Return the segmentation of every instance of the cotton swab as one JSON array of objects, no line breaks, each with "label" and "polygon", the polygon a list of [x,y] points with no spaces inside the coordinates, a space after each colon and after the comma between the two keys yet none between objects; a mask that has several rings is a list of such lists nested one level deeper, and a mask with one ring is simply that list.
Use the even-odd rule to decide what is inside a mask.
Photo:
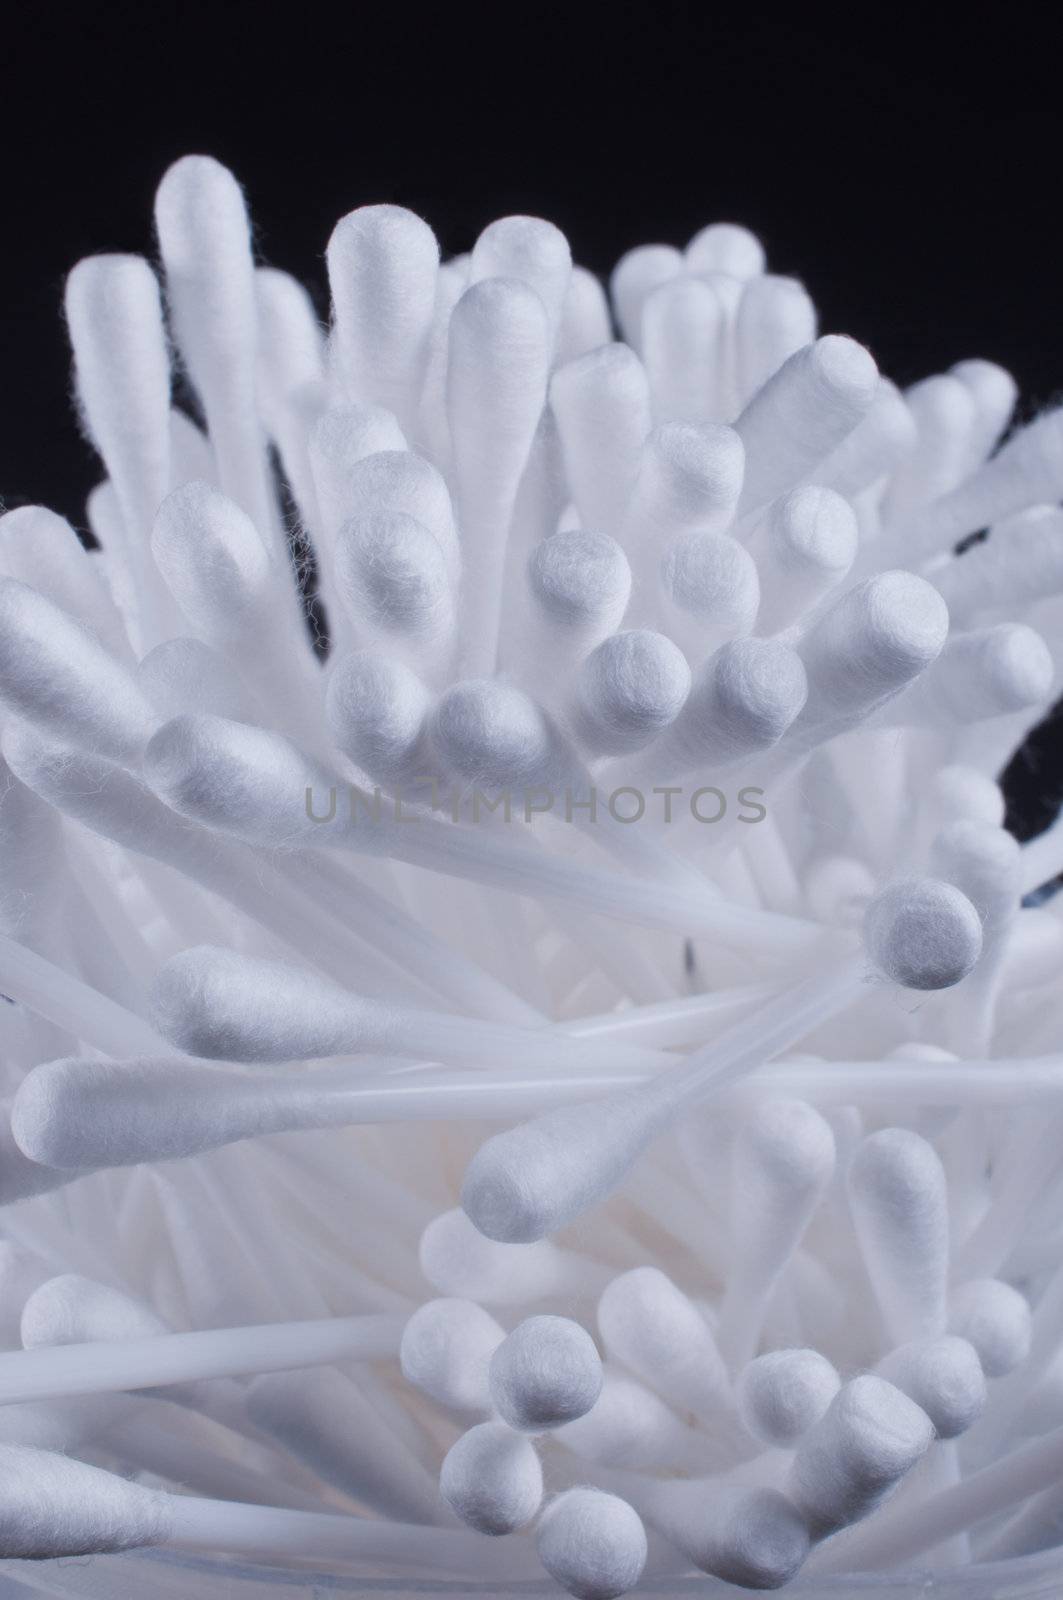
[{"label": "cotton swab", "polygon": [[592,756],[630,754],[644,748],[674,722],[685,702],[690,688],[690,670],[680,650],[668,637],[644,628],[618,632],[605,639],[584,661],[579,671],[571,716],[574,730],[582,748]]},{"label": "cotton swab", "polygon": [[574,1488],[551,1499],[536,1528],[536,1552],[544,1568],[566,1591],[581,1600],[612,1600],[634,1587],[641,1575],[647,1556],[647,1539],[641,1522],[633,1508],[619,1497],[592,1489]]},{"label": "cotton swab", "polygon": [[783,1449],[791,1447],[822,1418],[842,1384],[835,1367],[814,1349],[793,1349],[768,1352],[755,1358],[740,1372],[736,1385],[736,1399],[739,1416],[745,1428],[761,1443]]},{"label": "cotton swab", "polygon": [[499,1422],[493,1421],[476,1425],[459,1438],[443,1459],[439,1488],[442,1498],[463,1523],[480,1533],[496,1536],[508,1534],[529,1524],[538,1512],[543,1496],[543,1472],[532,1442]]},{"label": "cotton swab", "polygon": [[471,1412],[489,1412],[494,1408],[489,1377],[490,1363],[506,1337],[503,1328],[480,1306],[469,1300],[446,1297],[424,1303],[408,1320],[402,1332],[400,1358],[405,1379],[444,1407]]},{"label": "cotton swab", "polygon": [[877,1372],[906,1394],[926,1413],[939,1439],[952,1440],[971,1428],[982,1413],[986,1400],[985,1376],[977,1352],[969,1342],[952,1334],[940,1338],[917,1340],[898,1346],[878,1364]]},{"label": "cotton swab", "polygon": [[[739,1027],[678,1070],[650,1086],[582,1110],[566,1109],[492,1138],[480,1150],[466,1173],[461,1202],[475,1224],[490,1237],[519,1242],[542,1237],[606,1197],[618,1184],[651,1139],[683,1109],[797,1039],[858,994],[864,971],[862,963],[781,996],[754,1021]],[[976,911],[958,891],[929,880],[919,885],[899,885],[872,902],[865,921],[869,957],[894,980],[908,987],[932,989],[957,983],[971,970],[980,952],[981,930]]]},{"label": "cotton swab", "polygon": [[856,518],[849,503],[832,489],[807,484],[790,492],[771,504],[749,544],[756,561],[760,585],[760,605],[757,620],[758,631],[763,634],[777,633],[814,609],[834,587],[843,581],[856,556],[858,537]]},{"label": "cotton swab", "polygon": [[603,1274],[597,1265],[544,1239],[530,1245],[505,1245],[483,1238],[459,1207],[435,1217],[421,1236],[418,1258],[426,1280],[441,1294],[471,1299],[486,1305],[505,1305],[584,1293]]},{"label": "cotton swab", "polygon": [[982,1368],[988,1378],[1001,1378],[1022,1365],[1031,1350],[1031,1316],[1029,1303],[1021,1293],[1011,1285],[998,1279],[968,1280],[953,1290],[949,1298],[948,1331],[969,1342],[976,1349]]},{"label": "cotton swab", "polygon": [[649,383],[643,366],[626,344],[608,343],[557,369],[550,383],[550,406],[556,419],[567,478],[584,528],[589,532],[615,536],[625,517],[639,472],[643,446],[651,428]]},{"label": "cotton swab", "polygon": [[728,1376],[711,1331],[692,1302],[658,1269],[644,1266],[614,1278],[602,1295],[598,1309],[599,1326],[607,1352],[682,1412],[693,1412],[706,1421],[715,1422],[730,1408]]},{"label": "cotton swab", "polygon": [[492,1402],[501,1419],[518,1431],[536,1434],[556,1428],[588,1413],[600,1395],[603,1379],[601,1362],[590,1334],[570,1318],[540,1314],[523,1320],[501,1343],[490,1358],[489,1383]]},{"label": "cotton swab", "polygon": [[648,1482],[629,1492],[648,1521],[681,1550],[697,1568],[729,1583],[757,1591],[784,1587],[800,1569],[809,1550],[809,1533],[802,1513],[779,1490],[735,1485],[713,1480],[697,1479],[685,1482]]},{"label": "cotton swab", "polygon": [[622,334],[627,344],[638,353],[641,349],[641,324],[643,307],[648,296],[657,286],[681,275],[684,269],[683,255],[671,245],[655,244],[638,246],[626,253],[615,266],[610,278],[609,288]]}]

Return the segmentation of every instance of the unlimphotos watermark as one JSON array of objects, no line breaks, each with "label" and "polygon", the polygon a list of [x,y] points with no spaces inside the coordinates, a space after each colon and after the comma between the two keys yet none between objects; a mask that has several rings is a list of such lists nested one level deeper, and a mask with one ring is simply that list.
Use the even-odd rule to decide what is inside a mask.
[{"label": "unlimphotos watermark", "polygon": [[689,789],[681,785],[654,786],[649,789],[625,784],[609,790],[596,788],[552,790],[544,787],[510,790],[444,789],[433,777],[385,792],[375,787],[370,793],[354,785],[330,787],[324,797],[309,785],[305,792],[306,815],[311,822],[324,825],[335,822],[341,811],[340,793],[346,793],[344,820],[381,821],[385,816],[397,822],[415,824],[429,812],[449,814],[454,822],[479,823],[483,820],[530,823],[540,816],[553,815],[567,822],[598,823],[608,818],[624,826],[653,820],[668,825],[689,817],[695,824],[714,825],[731,816],[734,821],[752,825],[767,819],[764,789],[747,785],[730,794],[713,785]]}]

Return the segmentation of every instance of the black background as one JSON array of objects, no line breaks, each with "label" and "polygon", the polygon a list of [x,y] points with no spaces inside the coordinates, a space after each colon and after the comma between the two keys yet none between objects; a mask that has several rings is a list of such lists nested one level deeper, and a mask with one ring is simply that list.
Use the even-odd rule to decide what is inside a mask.
[{"label": "black background", "polygon": [[[426,215],[449,252],[467,248],[487,220],[514,210],[547,215],[567,231],[577,259],[603,273],[635,242],[683,242],[707,220],[742,220],[764,238],[773,268],[803,277],[820,306],[825,331],[847,331],[870,345],[882,368],[903,384],[972,354],[993,358],[1016,373],[1027,414],[1063,391],[1059,45],[1045,9],[932,14],[928,8],[844,13],[673,4],[436,6],[219,4],[8,5],[3,26],[8,63],[0,87],[0,382],[0,493],[6,506],[40,500],[82,524],[84,496],[100,473],[70,414],[68,357],[59,311],[64,273],[81,254],[112,249],[151,251],[152,190],[169,161],[188,151],[210,152],[233,167],[249,194],[261,256],[321,288],[324,247],[334,220],[357,204],[393,199]],[[1052,734],[1014,785],[1025,830],[1045,819],[1063,786]]]}]

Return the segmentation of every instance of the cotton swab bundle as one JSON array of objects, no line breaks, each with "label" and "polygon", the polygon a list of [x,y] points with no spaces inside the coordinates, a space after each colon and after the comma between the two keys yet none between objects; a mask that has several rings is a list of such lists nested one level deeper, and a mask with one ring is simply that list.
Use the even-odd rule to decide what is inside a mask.
[{"label": "cotton swab bundle", "polygon": [[[448,263],[425,221],[392,204],[343,217],[328,240],[329,331],[295,280],[254,262],[243,192],[225,167],[192,155],[165,174],[155,209],[164,282],[137,256],[89,257],[70,274],[65,306],[84,425],[107,474],[89,500],[97,550],[41,506],[0,517],[0,1033],[4,1045],[0,1113],[0,1558],[96,1557],[116,1588],[144,1587],[142,1546],[236,1582],[234,1561],[281,1568],[302,1588],[352,1570],[361,1581],[523,1592],[549,1580],[588,1600],[703,1574],[747,1588],[782,1587],[803,1569],[863,1576],[923,1561],[958,1573],[1058,1542],[1063,1218],[1060,927],[1054,901],[1026,902],[1063,869],[1058,826],[1022,848],[1006,833],[998,770],[1058,690],[1063,523],[1059,411],[1007,433],[1016,385],[992,362],[964,361],[901,392],[853,339],[824,333],[802,284],[767,272],[760,242],[734,223],[628,253],[604,292],[546,220],[503,217]],[[79,1566],[51,1582],[79,1594]]]}]

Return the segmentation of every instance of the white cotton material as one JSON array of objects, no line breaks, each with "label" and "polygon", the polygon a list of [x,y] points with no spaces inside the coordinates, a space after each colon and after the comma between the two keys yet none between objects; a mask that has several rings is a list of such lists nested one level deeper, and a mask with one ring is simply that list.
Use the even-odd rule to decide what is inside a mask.
[{"label": "white cotton material", "polygon": [[948,605],[956,626],[969,627],[984,614],[1018,609],[1063,593],[1063,512],[1058,507],[1037,505],[995,524],[988,539],[933,572],[933,581]]},{"label": "white cotton material", "polygon": [[764,274],[750,277],[744,287],[738,307],[735,328],[735,348],[737,383],[740,403],[744,406],[793,354],[816,340],[817,316],[813,302],[802,284],[793,278]]},{"label": "white cotton material", "polygon": [[1003,954],[1000,983],[1007,989],[1032,989],[1053,981],[1063,965],[1063,925],[1048,909],[1029,906],[1023,908],[1013,921]]},{"label": "white cotton material", "polygon": [[593,532],[618,537],[638,477],[643,447],[651,429],[650,393],[645,367],[627,344],[609,343],[555,370],[550,383],[550,405],[557,423],[567,482],[583,526]]},{"label": "white cotton material", "polygon": [[1012,417],[1019,388],[1012,375],[997,364],[983,359],[968,359],[955,364],[950,370],[951,375],[959,379],[968,388],[975,402],[975,413],[969,433],[967,462],[968,470],[977,468],[990,456],[1002,437]]},{"label": "white cotton material", "polygon": [[170,484],[170,367],[158,281],[148,262],[135,255],[100,255],[82,260],[67,277],[65,309],[74,356],[78,396],[90,437],[104,459],[131,540],[138,543],[146,538],[156,511]]},{"label": "white cotton material", "polygon": [[616,1369],[606,1367],[601,1395],[589,1413],[555,1430],[552,1437],[585,1461],[628,1470],[640,1470],[663,1466],[703,1465],[706,1441],[680,1419],[652,1390]]},{"label": "white cotton material", "polygon": [[712,1331],[693,1302],[658,1268],[647,1266],[633,1269],[614,1278],[602,1295],[598,1307],[598,1326],[608,1355],[638,1377],[666,1401],[683,1412],[693,1412],[706,1421],[715,1421],[730,1405],[730,1383]]},{"label": "white cotton material", "polygon": [[0,1468],[5,1486],[0,1501],[0,1546],[6,1559],[51,1559],[109,1553],[166,1542],[171,1523],[166,1496],[62,1454],[0,1443]]},{"label": "white cotton material", "polygon": [[569,657],[582,658],[618,629],[628,605],[632,583],[630,566],[621,545],[607,534],[579,529],[554,533],[535,546],[528,564],[528,589],[542,633],[553,647],[564,649]]},{"label": "white cotton material", "polygon": [[604,290],[598,278],[586,268],[574,264],[564,300],[558,340],[557,361],[559,365],[570,362],[608,343],[612,336],[610,311]]},{"label": "white cotton material", "polygon": [[502,1342],[491,1357],[489,1379],[492,1400],[500,1417],[511,1427],[521,1432],[538,1433],[556,1428],[588,1413],[599,1397],[603,1381],[602,1364],[593,1340],[583,1327],[569,1318],[551,1315],[526,1317]]},{"label": "white cotton material", "polygon": [[915,448],[917,436],[916,423],[903,395],[894,383],[880,376],[875,397],[863,419],[814,472],[815,482],[832,488],[843,495],[853,498],[878,485],[904,463]]},{"label": "white cotton material", "polygon": [[954,488],[965,474],[975,419],[975,402],[969,389],[954,375],[933,375],[905,391],[905,403],[915,423],[915,439],[913,447],[897,465],[883,503],[883,518],[889,527],[897,526],[902,549],[906,543],[905,521],[918,507],[934,501]]},{"label": "white cotton material", "polygon": [[924,801],[929,819],[940,828],[955,820],[967,818],[998,827],[1003,824],[1005,804],[1001,788],[994,779],[972,767],[956,763],[941,768],[933,775]]},{"label": "white cotton material", "polygon": [[438,1520],[438,1491],[433,1475],[406,1451],[389,1423],[380,1416],[362,1392],[357,1380],[331,1366],[260,1375],[248,1386],[246,1404],[250,1422],[304,1464],[319,1479],[377,1513],[401,1522],[430,1523]]},{"label": "white cotton material", "polygon": [[790,626],[815,608],[831,590],[845,578],[856,556],[859,535],[856,517],[849,503],[831,488],[805,484],[772,503],[750,544],[759,574],[761,598],[756,631],[769,635]]},{"label": "white cotton material", "polygon": [[170,422],[171,463],[169,489],[174,489],[193,478],[216,484],[217,470],[210,442],[197,425],[179,407],[171,407]]},{"label": "white cotton material", "polygon": [[983,921],[983,940],[987,955],[995,949],[1019,909],[1022,850],[1014,836],[1001,827],[971,819],[959,819],[949,824],[935,839],[932,851],[932,865],[941,878],[959,888],[977,909]]},{"label": "white cotton material", "polygon": [[875,877],[864,862],[853,856],[828,856],[812,861],[805,874],[804,888],[810,912],[818,920],[828,924],[856,928],[862,923],[865,911],[876,890]]},{"label": "white cotton material", "polygon": [[16,1347],[21,1341],[20,1325],[24,1306],[35,1290],[52,1275],[43,1260],[30,1251],[5,1239],[0,1243],[0,1342],[4,1348]]},{"label": "white cotton material", "polygon": [[870,960],[879,971],[903,987],[918,990],[937,990],[957,985],[973,970],[982,952],[982,924],[978,912],[967,897],[952,884],[931,878],[903,880],[887,887],[871,901],[864,919],[864,943]]},{"label": "white cotton material", "polygon": [[932,1423],[938,1438],[947,1440],[959,1437],[975,1423],[984,1409],[987,1395],[986,1378],[975,1348],[966,1339],[950,1334],[900,1345],[879,1363],[876,1370],[922,1408]]},{"label": "white cotton material", "polygon": [[647,1540],[640,1517],[626,1501],[593,1488],[576,1488],[567,1490],[550,1501],[540,1517],[535,1534],[536,1552],[545,1569],[563,1589],[580,1600],[615,1600],[637,1585],[647,1558]]},{"label": "white cotton material", "polygon": [[841,1386],[839,1375],[832,1363],[815,1349],[802,1348],[768,1352],[749,1362],[738,1376],[736,1394],[739,1417],[748,1432],[762,1444],[783,1449],[792,1448],[803,1435],[823,1417]]},{"label": "white cotton material", "polygon": [[728,533],[697,530],[682,535],[669,546],[660,565],[660,580],[668,628],[694,659],[704,659],[728,639],[744,636],[752,630],[761,598],[757,565],[747,549]]},{"label": "white cotton material", "polygon": [[911,572],[896,570],[877,574],[843,593],[802,637],[797,647],[805,665],[809,684],[808,703],[798,728],[809,739],[828,737],[849,727],[890,700],[936,661],[946,643],[950,614],[933,586]]},{"label": "white cotton material", "polygon": [[157,720],[128,669],[104,648],[96,636],[37,592],[14,579],[0,579],[0,697],[12,713],[23,718],[49,737],[132,765],[138,761]]},{"label": "white cotton material", "polygon": [[645,442],[638,475],[624,523],[618,534],[637,573],[648,560],[652,573],[654,552],[683,529],[709,533],[726,530],[733,521],[743,480],[744,454],[741,441],[733,429],[722,425],[667,422],[654,429]]},{"label": "white cotton material", "polygon": [[489,224],[477,238],[470,259],[470,284],[489,278],[503,278],[521,282],[534,291],[543,305],[554,343],[558,337],[572,270],[571,252],[564,234],[551,223],[535,217],[515,215],[501,218]]},{"label": "white cotton material", "polygon": [[119,614],[98,569],[68,522],[42,506],[23,506],[0,515],[0,570],[31,588],[94,633],[113,654],[121,655],[130,649]]},{"label": "white cotton material", "polygon": [[757,1590],[774,1590],[787,1584],[801,1568],[810,1548],[809,1532],[803,1515],[783,1493],[773,1488],[748,1487],[710,1479],[656,1484],[639,1499],[647,1519],[701,1570],[730,1584]]},{"label": "white cotton material", "polygon": [[633,753],[645,747],[675,721],[688,697],[691,681],[690,667],[680,649],[666,636],[648,629],[629,629],[609,636],[586,658],[578,673],[572,717],[573,729],[582,748],[590,755],[617,755]]},{"label": "white cotton material", "polygon": [[427,1302],[414,1312],[405,1326],[401,1342],[400,1362],[404,1378],[446,1408],[469,1412],[487,1412],[494,1408],[488,1371],[493,1357],[507,1335],[491,1315],[473,1302],[457,1298],[441,1298]]},{"label": "white cotton material", "polygon": [[914,1130],[890,1126],[868,1136],[857,1147],[848,1170],[848,1194],[855,1230],[889,1340],[902,1345],[915,1339],[939,1337],[945,1330],[949,1242],[947,1186],[943,1163],[932,1145]]},{"label": "white cotton material", "polygon": [[201,639],[184,636],[170,639],[157,646],[142,659],[137,669],[138,685],[162,721],[187,713],[204,712],[231,720],[253,720],[246,691],[225,659]]},{"label": "white cotton material", "polygon": [[1063,407],[1045,413],[1014,433],[985,465],[907,522],[906,546],[913,560],[942,552],[968,534],[1032,507],[1057,502],[1063,495]]},{"label": "white cotton material", "polygon": [[711,272],[724,272],[743,281],[753,279],[765,269],[765,253],[762,243],[750,230],[739,224],[718,221],[703,227],[690,239],[684,253],[687,270],[692,273]]},{"label": "white cotton material", "polygon": [[727,309],[713,285],[694,277],[679,277],[661,284],[648,295],[642,311],[642,351],[653,400],[654,415],[659,422],[710,422],[719,420],[720,408],[714,403],[728,338]]},{"label": "white cotton material", "polygon": [[361,465],[365,459],[382,453],[405,452],[406,440],[394,413],[376,405],[349,403],[334,407],[322,414],[309,433],[307,442],[308,456],[316,492],[322,533],[329,547],[334,542],[340,528],[360,505],[364,471]]},{"label": "white cotton material", "polygon": [[859,423],[872,405],[877,388],[878,372],[872,357],[863,347],[845,336],[828,335],[795,352],[750,400],[734,425],[745,449],[746,467],[740,509],[746,515],[806,480]]},{"label": "white cotton material", "polygon": [[933,1424],[920,1407],[884,1378],[864,1374],[844,1384],[820,1421],[807,1432],[798,1445],[787,1482],[787,1492],[806,1517],[813,1539],[821,1539],[870,1514],[926,1453],[934,1438]]},{"label": "white cotton material", "polygon": [[499,1421],[480,1423],[459,1437],[443,1459],[439,1487],[443,1500],[463,1523],[488,1536],[503,1536],[526,1526],[538,1513],[543,1493],[542,1467],[532,1442]]},{"label": "white cotton material", "polygon": [[437,539],[424,525],[402,512],[388,510],[361,514],[338,529],[335,561],[338,589],[356,629],[363,628],[401,644],[406,639],[431,646],[445,645],[454,623],[453,600],[446,559]]},{"label": "white cotton material", "polygon": [[680,276],[685,270],[683,255],[670,245],[645,245],[636,247],[625,254],[614,267],[609,280],[610,295],[623,338],[634,351],[641,352],[642,334],[642,314],[646,299],[658,286]]},{"label": "white cotton material", "polygon": [[326,687],[325,708],[330,731],[338,748],[373,781],[390,787],[429,779],[435,766],[427,743],[427,721],[432,702],[428,689],[414,671],[395,657],[376,651],[358,651],[342,655],[331,669]]},{"label": "white cotton material", "polygon": [[830,1125],[815,1108],[791,1096],[771,1096],[754,1103],[736,1133],[733,1145],[730,1198],[732,1254],[720,1315],[718,1337],[724,1357],[732,1367],[744,1365],[756,1352],[767,1304],[835,1171],[835,1142]]},{"label": "white cotton material", "polygon": [[918,688],[919,706],[939,720],[967,724],[1034,709],[1047,703],[1055,678],[1055,666],[1051,652],[1041,633],[1023,623],[1001,623],[989,628],[954,633]]},{"label": "white cotton material", "polygon": [[419,1245],[419,1262],[425,1278],[440,1294],[465,1298],[489,1305],[517,1305],[569,1291],[585,1280],[586,1269],[580,1257],[563,1250],[548,1239],[526,1244],[506,1244],[488,1239],[475,1228],[463,1210],[456,1207],[435,1217],[424,1230]]},{"label": "white cotton material", "polygon": [[451,580],[456,581],[460,571],[461,557],[453,509],[445,479],[431,462],[412,451],[388,448],[361,457],[347,467],[344,484],[348,517],[385,512],[401,513],[419,523],[433,535],[443,553]]},{"label": "white cotton material", "polygon": [[326,254],[333,318],[330,350],[335,373],[350,401],[385,407],[406,422],[418,396],[428,351],[428,338],[433,316],[439,263],[439,247],[431,228],[413,213],[396,205],[372,205],[359,208],[342,218],[331,232]]},{"label": "white cotton material", "polygon": [[1032,1327],[1031,1307],[1027,1298],[1011,1285],[997,1279],[984,1278],[967,1281],[955,1288],[950,1295],[948,1313],[949,1332],[970,1343],[976,1351],[986,1377],[992,1379],[1003,1377],[1017,1368],[1026,1360],[1030,1350]]},{"label": "white cotton material", "polygon": [[184,616],[205,642],[235,645],[262,629],[274,628],[281,594],[274,584],[274,573],[267,549],[250,518],[235,502],[205,483],[193,481],[170,493],[161,506],[152,531],[152,552],[156,563]]},{"label": "white cotton material", "polygon": [[28,1349],[45,1346],[143,1338],[169,1331],[166,1323],[151,1308],[122,1291],[77,1274],[70,1273],[49,1278],[38,1286],[26,1301],[21,1315],[20,1333],[23,1346]]},{"label": "white cotton material", "polygon": [[312,301],[305,288],[291,274],[269,267],[258,267],[255,273],[255,283],[258,331],[258,394],[267,425],[284,446],[286,431],[282,415],[282,408],[311,409],[321,401],[325,376],[323,336]]},{"label": "white cotton material", "polygon": [[653,775],[664,778],[689,772],[704,765],[716,771],[771,748],[781,740],[803,710],[808,692],[804,664],[793,649],[779,641],[750,638],[724,643],[696,674],[689,695],[669,732],[646,756]]},{"label": "white cotton material", "polygon": [[564,780],[567,758],[559,735],[545,713],[528,695],[498,679],[479,679],[456,683],[441,696],[429,718],[430,742],[443,768],[466,785],[488,791],[511,790],[519,803],[520,791],[530,785],[549,784]]}]

